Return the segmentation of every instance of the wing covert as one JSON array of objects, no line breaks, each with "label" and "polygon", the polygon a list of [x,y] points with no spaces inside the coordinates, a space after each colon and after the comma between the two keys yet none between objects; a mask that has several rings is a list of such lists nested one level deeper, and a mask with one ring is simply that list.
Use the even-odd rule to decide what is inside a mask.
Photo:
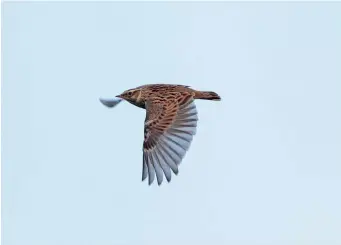
[{"label": "wing covert", "polygon": [[186,153],[196,132],[196,128],[198,119],[196,107],[191,96],[190,98],[180,101],[176,100],[158,101],[148,101],[146,104],[146,116],[144,132],[143,155],[143,160],[142,181],[149,177],[149,185],[153,183],[155,175],[159,186],[161,185],[164,175],[169,183],[171,180],[171,171],[176,174],[178,173],[178,165],[180,164]]}]

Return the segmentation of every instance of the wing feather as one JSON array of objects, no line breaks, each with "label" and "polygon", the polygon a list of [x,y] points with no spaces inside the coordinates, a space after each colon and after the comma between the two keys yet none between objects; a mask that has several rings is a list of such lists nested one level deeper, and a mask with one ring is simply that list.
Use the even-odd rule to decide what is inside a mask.
[{"label": "wing feather", "polygon": [[186,98],[184,104],[179,104],[178,100],[168,101],[164,103],[161,101],[148,101],[146,104],[146,108],[147,112],[145,124],[145,137],[143,147],[144,154],[143,163],[142,180],[146,179],[148,171],[149,182],[147,183],[152,184],[156,176],[158,184],[159,186],[163,181],[163,175],[165,175],[167,181],[171,182],[171,169],[174,174],[178,174],[178,165],[180,164],[191,144],[193,137],[196,133],[196,128],[198,119],[196,107],[193,101],[193,98]]}]

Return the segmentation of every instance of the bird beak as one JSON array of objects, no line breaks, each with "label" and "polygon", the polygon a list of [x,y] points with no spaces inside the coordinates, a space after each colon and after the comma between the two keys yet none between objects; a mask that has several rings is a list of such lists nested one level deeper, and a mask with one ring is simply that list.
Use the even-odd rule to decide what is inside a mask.
[{"label": "bird beak", "polygon": [[118,95],[114,97],[121,98],[122,98],[121,95]]}]

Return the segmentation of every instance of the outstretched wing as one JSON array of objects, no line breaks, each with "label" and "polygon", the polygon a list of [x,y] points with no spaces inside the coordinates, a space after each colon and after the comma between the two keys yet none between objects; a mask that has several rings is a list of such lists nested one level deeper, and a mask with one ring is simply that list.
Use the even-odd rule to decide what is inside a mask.
[{"label": "outstretched wing", "polygon": [[197,120],[198,120],[196,107],[193,101],[193,97],[188,97],[181,101],[175,99],[171,100],[160,101],[156,100],[152,101],[147,101],[146,106],[146,116],[144,132],[143,155],[143,162],[142,181],[149,177],[149,185],[152,184],[156,174],[158,185],[159,185],[163,182],[163,173],[169,183],[171,180],[171,169],[176,175],[178,172],[178,167],[190,145],[193,138],[196,132]]}]

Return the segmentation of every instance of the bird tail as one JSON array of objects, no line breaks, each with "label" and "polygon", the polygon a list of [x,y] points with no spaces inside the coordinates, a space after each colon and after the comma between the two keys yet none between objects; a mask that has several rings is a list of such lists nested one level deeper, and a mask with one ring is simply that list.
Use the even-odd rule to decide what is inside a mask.
[{"label": "bird tail", "polygon": [[221,98],[217,93],[209,91],[196,91],[195,96],[194,98],[196,99],[211,100],[220,101],[221,99]]}]

